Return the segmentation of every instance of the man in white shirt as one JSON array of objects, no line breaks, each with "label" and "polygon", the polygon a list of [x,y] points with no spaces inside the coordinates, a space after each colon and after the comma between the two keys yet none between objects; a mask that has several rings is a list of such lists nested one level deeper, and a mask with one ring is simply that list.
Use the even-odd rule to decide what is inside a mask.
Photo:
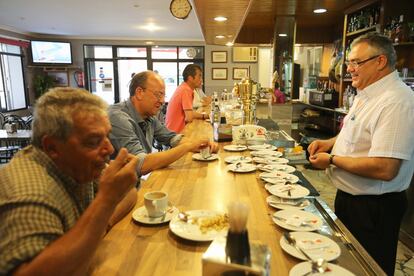
[{"label": "man in white shirt", "polygon": [[389,276],[393,275],[394,271],[399,229],[407,204],[405,191],[409,186],[414,170],[414,130],[414,92],[401,81],[395,68],[396,54],[391,41],[386,37],[373,32],[357,38],[352,44],[347,63],[347,70],[352,76],[352,84],[358,92],[353,105],[345,119],[343,128],[337,136],[328,140],[316,140],[308,148],[311,164],[317,168],[325,168],[333,183],[338,189],[335,201],[335,212],[340,219]]}]

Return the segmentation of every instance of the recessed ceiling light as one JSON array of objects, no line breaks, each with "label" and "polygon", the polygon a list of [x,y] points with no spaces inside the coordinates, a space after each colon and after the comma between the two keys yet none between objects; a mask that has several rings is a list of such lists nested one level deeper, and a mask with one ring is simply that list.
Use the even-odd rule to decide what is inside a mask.
[{"label": "recessed ceiling light", "polygon": [[278,34],[279,37],[287,37],[287,34],[283,33]]},{"label": "recessed ceiling light", "polygon": [[227,18],[223,16],[218,16],[213,19],[216,21],[222,22],[227,20]]},{"label": "recessed ceiling light", "polygon": [[150,32],[157,31],[163,29],[162,27],[155,25],[157,24],[151,23],[146,24],[148,25],[144,25],[139,27],[140,29],[144,29],[150,31]]},{"label": "recessed ceiling light", "polygon": [[226,37],[223,35],[216,35],[215,37],[218,39],[222,39]]},{"label": "recessed ceiling light", "polygon": [[226,46],[229,46],[230,47],[234,45],[232,42],[228,42],[227,41]]},{"label": "recessed ceiling light", "polygon": [[321,8],[313,10],[313,12],[318,14],[327,12],[327,9]]}]

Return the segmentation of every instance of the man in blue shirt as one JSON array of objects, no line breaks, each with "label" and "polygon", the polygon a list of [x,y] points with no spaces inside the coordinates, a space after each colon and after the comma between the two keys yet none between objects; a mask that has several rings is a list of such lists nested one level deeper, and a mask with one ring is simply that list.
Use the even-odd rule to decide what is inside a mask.
[{"label": "man in blue shirt", "polygon": [[[129,153],[138,155],[139,159],[137,167],[137,171],[139,175],[144,175],[156,169],[162,168],[177,160],[190,151],[195,152],[204,147],[210,146],[212,152],[217,151],[218,147],[216,143],[211,143],[207,138],[194,140],[190,141],[184,138],[182,134],[177,134],[169,130],[158,120],[156,116],[164,102],[165,96],[165,85],[163,80],[159,75],[152,71],[145,71],[134,75],[129,85],[130,98],[124,102],[119,103],[112,105],[109,109],[109,117],[111,122],[112,128],[110,139],[116,151],[123,147],[127,148]],[[172,148],[168,150],[161,152],[152,153],[152,146],[155,139],[160,144]]]}]

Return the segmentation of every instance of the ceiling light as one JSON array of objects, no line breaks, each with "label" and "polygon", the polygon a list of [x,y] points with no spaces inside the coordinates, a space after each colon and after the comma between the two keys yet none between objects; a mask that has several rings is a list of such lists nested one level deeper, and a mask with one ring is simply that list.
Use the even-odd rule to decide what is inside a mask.
[{"label": "ceiling light", "polygon": [[287,34],[283,33],[278,34],[279,37],[287,37]]},{"label": "ceiling light", "polygon": [[227,21],[227,18],[223,16],[218,16],[214,18],[214,20],[220,22]]},{"label": "ceiling light", "polygon": [[146,41],[145,43],[148,45],[152,45],[155,43],[152,41]]},{"label": "ceiling light", "polygon": [[216,35],[215,37],[218,39],[222,39],[226,37],[223,35]]},{"label": "ceiling light", "polygon": [[227,41],[226,46],[229,46],[230,47],[234,45],[232,42],[228,42]]},{"label": "ceiling light", "polygon": [[314,13],[318,14],[327,12],[327,9],[321,8],[313,10]]},{"label": "ceiling light", "polygon": [[153,23],[149,23],[146,25],[141,26],[138,28],[146,30],[151,32],[156,31],[163,29],[162,27],[158,26]]}]

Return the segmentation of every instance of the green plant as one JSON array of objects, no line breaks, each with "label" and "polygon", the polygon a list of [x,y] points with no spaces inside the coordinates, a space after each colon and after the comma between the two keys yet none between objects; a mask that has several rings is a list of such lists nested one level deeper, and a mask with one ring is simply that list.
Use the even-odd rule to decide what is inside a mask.
[{"label": "green plant", "polygon": [[51,88],[54,87],[56,83],[54,78],[48,75],[36,75],[34,78],[34,87],[36,100],[38,98]]}]

